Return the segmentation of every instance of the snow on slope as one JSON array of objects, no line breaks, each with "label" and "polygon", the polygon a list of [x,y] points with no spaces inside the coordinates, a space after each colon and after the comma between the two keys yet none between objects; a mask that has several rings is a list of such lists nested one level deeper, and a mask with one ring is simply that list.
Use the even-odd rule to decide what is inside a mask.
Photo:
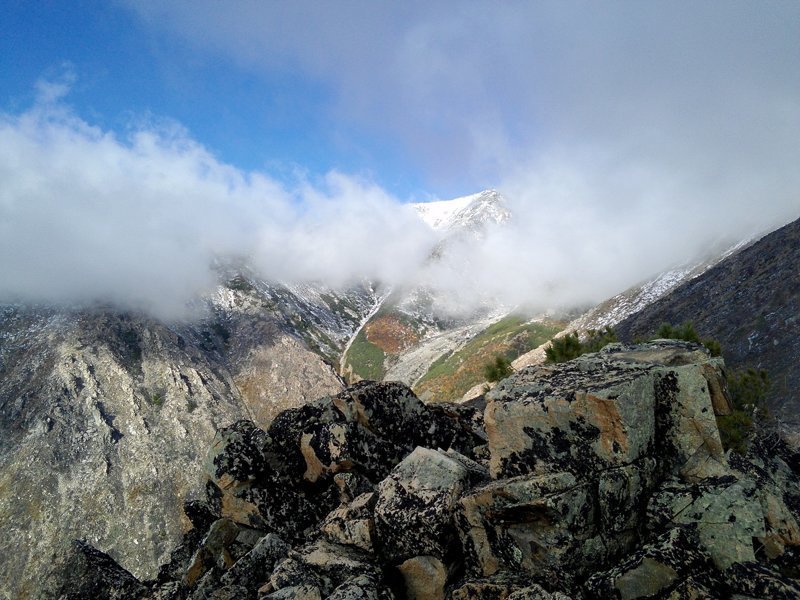
[{"label": "snow on slope", "polygon": [[412,204],[422,220],[434,230],[445,232],[463,230],[473,230],[489,223],[502,223],[508,220],[512,215],[505,206],[505,200],[496,190],[488,190],[475,194],[450,200]]}]

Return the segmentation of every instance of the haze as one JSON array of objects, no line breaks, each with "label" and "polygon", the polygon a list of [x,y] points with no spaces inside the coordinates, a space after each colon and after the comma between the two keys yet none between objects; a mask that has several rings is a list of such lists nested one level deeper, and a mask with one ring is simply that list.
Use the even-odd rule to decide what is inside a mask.
[{"label": "haze", "polygon": [[[102,7],[88,3],[67,16],[19,6],[3,26],[4,99],[0,125],[0,301],[75,303],[103,301],[173,319],[215,282],[214,260],[246,257],[264,278],[279,281],[318,281],[341,286],[366,277],[394,285],[432,284],[467,303],[480,296],[543,308],[597,302],[660,270],[696,257],[714,246],[768,230],[800,216],[800,6],[796,2],[602,3],[379,3],[139,2]],[[513,225],[451,251],[442,264],[425,261],[437,238],[415,216],[406,203],[462,195],[490,187],[498,189],[511,202]],[[49,36],[57,21],[67,33]]]}]

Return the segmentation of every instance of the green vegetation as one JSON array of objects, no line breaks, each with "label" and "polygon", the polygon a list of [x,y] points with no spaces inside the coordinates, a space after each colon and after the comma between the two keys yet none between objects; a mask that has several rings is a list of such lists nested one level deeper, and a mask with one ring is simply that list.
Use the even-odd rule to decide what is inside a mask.
[{"label": "green vegetation", "polygon": [[691,321],[687,321],[683,325],[675,327],[668,323],[663,323],[657,331],[654,339],[674,339],[687,341],[703,345],[707,348],[712,356],[721,356],[721,346],[719,342],[711,338],[701,338],[695,329]]},{"label": "green vegetation", "polygon": [[347,355],[344,359],[347,365],[352,369],[353,373],[362,379],[381,380],[384,374],[384,367],[385,353],[379,348],[368,340],[364,328],[362,328],[353,341],[348,350]]},{"label": "green vegetation", "polygon": [[540,322],[530,323],[523,317],[513,315],[504,318],[488,327],[470,340],[459,350],[451,354],[443,356],[434,361],[425,375],[415,384],[415,390],[418,394],[428,396],[437,400],[445,401],[459,398],[471,388],[486,379],[485,368],[490,357],[500,357],[509,363],[520,355],[537,347],[545,342],[563,327],[563,323],[549,322]]},{"label": "green vegetation", "polygon": [[487,381],[492,382],[499,381],[511,375],[513,371],[510,360],[501,354],[495,356],[494,360],[484,366],[483,373]]},{"label": "green vegetation", "polygon": [[601,330],[589,330],[584,341],[581,340],[577,332],[573,332],[559,338],[552,339],[550,345],[545,349],[546,363],[559,363],[566,362],[586,353],[596,352],[608,344],[616,342],[617,338],[614,331],[611,327],[607,327]]},{"label": "green vegetation", "polygon": [[146,396],[150,404],[156,407],[161,407],[164,403],[164,395],[159,392],[152,392]]},{"label": "green vegetation", "polygon": [[[750,443],[757,430],[768,421],[769,415],[766,405],[766,396],[770,386],[768,374],[765,370],[756,370],[751,368],[746,370],[730,371],[727,376],[728,388],[733,410],[731,414],[716,417],[723,448],[741,454],[746,453]],[[712,356],[721,356],[721,345],[717,340],[710,338],[701,338],[690,320],[677,327],[667,323],[661,325],[652,339],[677,339],[701,344],[707,348]]]},{"label": "green vegetation", "polygon": [[732,415],[717,416],[717,422],[724,449],[744,455],[757,428],[769,419],[769,415],[765,402],[770,383],[767,371],[751,369],[730,373],[728,377],[728,386],[733,409]]},{"label": "green vegetation", "polygon": [[188,412],[192,412],[198,408],[198,403],[193,399],[188,397],[187,402],[187,408]]}]

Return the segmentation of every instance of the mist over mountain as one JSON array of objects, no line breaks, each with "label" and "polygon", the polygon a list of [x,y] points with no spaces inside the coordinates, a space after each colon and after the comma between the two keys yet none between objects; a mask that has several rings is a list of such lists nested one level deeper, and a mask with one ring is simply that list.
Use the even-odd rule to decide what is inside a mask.
[{"label": "mist over mountain", "polygon": [[332,172],[321,179],[298,178],[290,186],[259,172],[246,172],[222,162],[175,123],[140,123],[124,138],[82,119],[63,100],[69,86],[42,83],[37,103],[19,114],[3,113],[0,122],[0,256],[0,301],[64,305],[102,303],[145,311],[164,318],[186,317],[199,294],[212,290],[218,278],[213,266],[221,261],[245,261],[263,280],[345,287],[366,278],[392,286],[432,288],[451,299],[451,305],[468,311],[488,298],[508,306],[525,304],[535,310],[591,304],[670,266],[782,222],[796,205],[787,193],[773,196],[769,205],[756,211],[747,203],[728,200],[724,190],[676,188],[661,182],[634,181],[624,200],[606,201],[619,190],[619,172],[602,177],[590,168],[580,176],[572,172],[556,173],[550,167],[499,190],[505,199],[502,222],[486,228],[481,237],[453,237],[437,261],[428,260],[433,250],[448,234],[448,227],[431,228],[421,207],[401,201],[363,177]]}]

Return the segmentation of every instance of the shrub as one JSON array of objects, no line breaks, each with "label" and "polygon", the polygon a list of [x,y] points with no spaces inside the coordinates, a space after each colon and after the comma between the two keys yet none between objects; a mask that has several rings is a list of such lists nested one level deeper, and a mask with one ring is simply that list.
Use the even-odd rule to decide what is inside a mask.
[{"label": "shrub", "polygon": [[751,368],[744,371],[731,372],[728,378],[728,386],[733,409],[732,414],[717,417],[717,422],[723,447],[728,450],[741,454],[745,454],[757,427],[764,424],[769,418],[765,400],[770,384],[767,372],[763,369],[758,371]]},{"label": "shrub", "polygon": [[609,325],[603,329],[599,330],[589,330],[586,339],[582,344],[585,353],[598,351],[607,345],[618,341],[615,331]]},{"label": "shrub", "polygon": [[584,341],[582,342],[577,332],[570,333],[564,336],[551,340],[550,344],[545,350],[546,362],[551,363],[559,363],[568,361],[586,353],[599,351],[600,349],[609,344],[617,341],[616,333],[611,327],[607,327],[601,330],[589,330]]},{"label": "shrub", "polygon": [[498,381],[510,376],[513,372],[511,365],[511,361],[503,355],[499,354],[495,356],[494,361],[489,363],[484,366],[483,373],[488,382],[493,382]]},{"label": "shrub", "polygon": [[575,358],[582,354],[582,346],[577,333],[573,332],[559,338],[554,338],[545,350],[546,362],[551,363],[559,363],[566,362]]},{"label": "shrub", "polygon": [[674,339],[687,341],[703,345],[707,348],[712,356],[721,356],[721,345],[717,340],[710,338],[701,338],[695,329],[691,321],[686,321],[683,325],[676,327],[668,323],[663,323],[656,332],[655,338],[660,339]]}]

